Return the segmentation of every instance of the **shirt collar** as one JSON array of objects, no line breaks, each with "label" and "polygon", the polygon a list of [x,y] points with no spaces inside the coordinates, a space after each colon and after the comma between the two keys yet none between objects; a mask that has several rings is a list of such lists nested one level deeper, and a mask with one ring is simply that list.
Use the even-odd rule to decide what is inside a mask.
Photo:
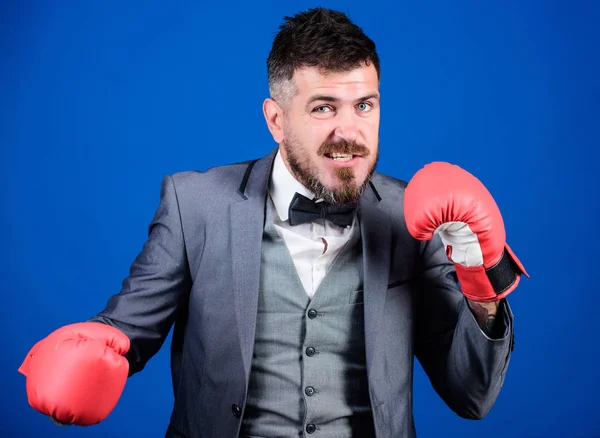
[{"label": "shirt collar", "polygon": [[289,212],[289,206],[296,192],[302,194],[310,199],[314,199],[314,194],[311,192],[292,175],[286,166],[281,156],[280,151],[277,151],[270,180],[269,191],[272,200],[280,220],[284,221],[288,220]]}]

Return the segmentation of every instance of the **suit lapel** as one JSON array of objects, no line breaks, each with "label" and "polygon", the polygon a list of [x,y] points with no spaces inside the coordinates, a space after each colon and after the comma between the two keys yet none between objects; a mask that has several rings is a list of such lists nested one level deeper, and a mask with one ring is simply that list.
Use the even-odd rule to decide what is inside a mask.
[{"label": "suit lapel", "polygon": [[231,205],[231,235],[233,280],[235,303],[235,308],[242,356],[247,379],[250,373],[252,353],[254,340],[260,280],[261,252],[265,213],[265,205],[271,168],[276,150],[266,157],[249,164],[240,187],[240,201]]},{"label": "suit lapel", "polygon": [[380,322],[382,318],[386,296],[391,262],[391,223],[388,215],[380,209],[380,198],[372,183],[359,203],[359,213],[362,241],[364,273],[364,295],[365,333],[367,368],[371,370],[374,359],[374,354]]}]

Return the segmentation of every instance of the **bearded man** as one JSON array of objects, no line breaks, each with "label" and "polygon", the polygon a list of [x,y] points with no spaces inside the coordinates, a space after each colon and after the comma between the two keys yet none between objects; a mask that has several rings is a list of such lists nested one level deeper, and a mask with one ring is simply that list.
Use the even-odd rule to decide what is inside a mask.
[{"label": "bearded man", "polygon": [[492,407],[502,386],[513,346],[513,317],[506,298],[526,271],[506,243],[501,216],[489,193],[476,178],[453,164],[436,162],[423,167],[408,183],[376,172],[379,146],[380,106],[380,63],[373,41],[341,12],[318,8],[287,17],[275,39],[267,62],[270,96],[263,104],[264,118],[277,146],[270,154],[257,160],[168,176],[163,181],[160,204],[150,225],[148,238],[118,293],[109,298],[107,307],[88,321],[64,326],[36,344],[19,370],[27,376],[27,390],[31,406],[62,424],[90,425],[100,422],[114,409],[129,376],[140,372],[162,345],[174,325],[171,349],[174,407],[165,436],[194,438],[279,437],[416,437],[412,414],[413,360],[416,356],[441,399],[462,418],[482,419]]}]

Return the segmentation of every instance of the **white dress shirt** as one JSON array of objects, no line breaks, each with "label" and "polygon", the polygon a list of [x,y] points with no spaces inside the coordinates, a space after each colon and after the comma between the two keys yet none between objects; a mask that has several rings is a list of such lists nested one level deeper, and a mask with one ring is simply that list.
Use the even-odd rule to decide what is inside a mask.
[{"label": "white dress shirt", "polygon": [[357,228],[357,220],[355,215],[352,225],[346,228],[340,227],[325,219],[319,219],[312,222],[291,226],[288,220],[288,212],[290,203],[296,192],[300,193],[310,199],[314,199],[314,194],[293,177],[285,165],[279,151],[275,158],[269,189],[269,199],[274,210],[273,220],[275,228],[284,241],[292,258],[300,279],[308,296],[312,297],[334,261]]}]

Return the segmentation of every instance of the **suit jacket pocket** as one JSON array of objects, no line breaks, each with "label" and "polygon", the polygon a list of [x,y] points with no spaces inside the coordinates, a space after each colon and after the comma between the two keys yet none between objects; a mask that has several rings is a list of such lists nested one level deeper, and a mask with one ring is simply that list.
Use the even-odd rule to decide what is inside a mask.
[{"label": "suit jacket pocket", "polygon": [[388,290],[397,288],[400,286],[409,285],[412,281],[411,277],[407,279],[399,280],[391,282],[387,287]]},{"label": "suit jacket pocket", "polygon": [[[360,304],[364,303],[364,288],[359,290],[353,291],[349,294],[348,303],[351,304]],[[387,285],[388,292],[393,289],[395,290],[402,289],[399,287],[407,284],[410,283],[410,280],[400,280]]]}]

